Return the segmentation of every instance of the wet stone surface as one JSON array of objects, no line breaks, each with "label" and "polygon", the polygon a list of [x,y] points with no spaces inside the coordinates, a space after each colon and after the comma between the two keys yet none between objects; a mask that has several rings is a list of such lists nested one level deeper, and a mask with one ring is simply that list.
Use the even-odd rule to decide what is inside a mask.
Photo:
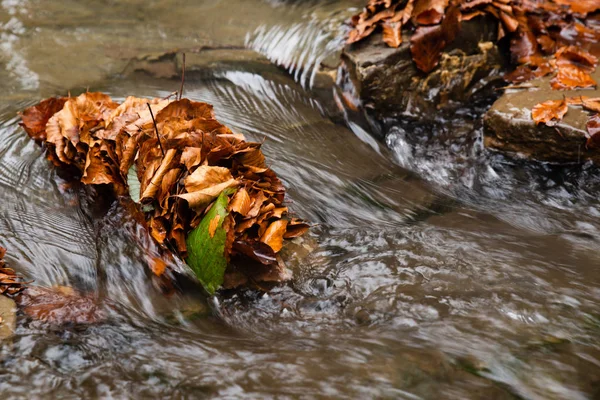
[{"label": "wet stone surface", "polygon": [[443,53],[438,67],[428,74],[419,71],[412,60],[410,48],[410,36],[404,35],[402,45],[396,49],[387,46],[383,42],[380,34],[375,34],[360,42],[346,47],[342,55],[342,60],[364,106],[378,119],[390,117],[413,117],[419,120],[433,120],[439,116],[440,111],[452,111],[466,102],[470,102],[490,94],[490,85],[499,79],[499,73],[504,62],[495,44],[496,24],[487,18],[479,17],[462,24],[461,30],[455,41]]},{"label": "wet stone surface", "polygon": [[[528,89],[508,89],[505,94],[498,99],[484,117],[485,132],[484,141],[486,147],[506,152],[517,153],[524,158],[555,162],[572,162],[579,163],[587,160],[600,161],[600,156],[597,151],[588,150],[585,145],[587,140],[586,125],[588,118],[588,113],[580,107],[570,106],[566,115],[556,126],[536,125],[531,116],[531,110],[536,104],[551,100],[558,100],[568,97],[584,96],[593,97],[600,97],[600,90],[582,90],[560,91],[552,90],[550,83],[551,77],[548,77],[527,83]],[[600,70],[591,74],[596,81],[600,81]]]}]

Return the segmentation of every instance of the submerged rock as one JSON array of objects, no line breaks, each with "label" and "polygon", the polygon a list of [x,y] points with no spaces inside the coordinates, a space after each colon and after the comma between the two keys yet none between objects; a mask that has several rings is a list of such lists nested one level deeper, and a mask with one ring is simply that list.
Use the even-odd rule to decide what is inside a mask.
[{"label": "submerged rock", "polygon": [[0,342],[4,339],[10,338],[14,333],[16,329],[16,315],[17,307],[15,302],[11,299],[5,296],[0,295]]},{"label": "submerged rock", "polygon": [[[532,120],[531,111],[536,104],[551,100],[558,100],[568,97],[584,96],[593,97],[600,97],[600,90],[580,90],[562,91],[552,90],[550,84],[551,76],[526,83],[527,89],[510,89],[498,99],[484,117],[484,143],[486,147],[502,151],[516,153],[524,157],[545,161],[562,163],[569,162],[582,162],[587,160],[600,161],[600,153],[586,149],[587,134],[586,129],[588,113],[580,107],[570,106],[568,112],[558,124],[552,127],[542,124],[538,125]],[[600,81],[600,71],[595,71],[592,76],[596,81]]]},{"label": "submerged rock", "polygon": [[499,79],[499,74],[504,61],[494,43],[497,32],[497,23],[490,18],[479,17],[462,24],[461,30],[456,39],[443,53],[438,67],[428,74],[419,71],[412,60],[410,48],[410,36],[404,34],[402,46],[393,49],[382,42],[381,34],[373,35],[360,42],[346,47],[343,52],[342,59],[358,95],[364,106],[380,119],[388,117],[411,116],[423,120],[428,120],[436,117],[440,111],[451,111],[468,101],[472,100],[494,81]]}]

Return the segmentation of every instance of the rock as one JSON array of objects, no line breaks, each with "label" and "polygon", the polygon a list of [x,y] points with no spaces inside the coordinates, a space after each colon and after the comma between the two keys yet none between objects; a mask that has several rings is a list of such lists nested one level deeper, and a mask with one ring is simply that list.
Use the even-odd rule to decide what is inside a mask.
[{"label": "rock", "polygon": [[245,70],[251,70],[264,71],[266,66],[275,71],[279,69],[264,56],[252,50],[235,47],[214,48],[210,47],[179,49],[168,52],[142,55],[131,60],[123,72],[126,76],[136,72],[146,73],[155,78],[180,79],[183,63],[183,53],[186,53],[185,72],[187,77],[193,76],[204,75],[217,69],[231,69],[237,65],[243,65]]},{"label": "rock", "polygon": [[342,59],[348,72],[349,78],[354,85],[364,106],[372,112],[376,118],[381,119],[388,117],[411,116],[423,120],[433,119],[442,111],[452,111],[465,102],[470,101],[493,81],[498,80],[504,61],[493,42],[496,38],[497,24],[494,20],[486,17],[478,17],[463,23],[459,35],[453,43],[442,55],[439,66],[430,73],[425,74],[418,70],[411,58],[410,45],[410,36],[404,34],[402,46],[395,49],[384,44],[380,34],[371,36],[363,41],[347,46],[342,53]]},{"label": "rock", "polygon": [[16,329],[16,315],[17,307],[15,302],[11,299],[3,295],[0,295],[0,342],[4,339],[10,338],[14,333]]},{"label": "rock", "polygon": [[[510,89],[498,99],[484,117],[484,143],[486,147],[507,152],[518,153],[523,157],[546,161],[561,163],[570,162],[582,162],[586,160],[600,161],[600,153],[586,149],[586,125],[588,118],[588,113],[579,107],[570,106],[566,115],[556,126],[536,125],[531,116],[531,110],[536,104],[549,100],[559,100],[565,97],[583,96],[600,97],[600,90],[584,90],[562,91],[551,90],[550,83],[551,77],[528,82],[529,89]],[[600,71],[596,71],[592,75],[595,80],[600,82]]]}]

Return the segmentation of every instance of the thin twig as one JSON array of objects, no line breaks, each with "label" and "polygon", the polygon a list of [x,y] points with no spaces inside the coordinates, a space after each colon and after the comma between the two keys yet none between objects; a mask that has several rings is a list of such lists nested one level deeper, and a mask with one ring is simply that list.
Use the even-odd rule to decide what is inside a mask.
[{"label": "thin twig", "polygon": [[185,65],[186,55],[187,54],[183,53],[182,72],[181,85],[179,93],[179,100],[181,100],[182,99],[184,83],[185,79]]},{"label": "thin twig", "polygon": [[159,146],[160,147],[163,158],[165,157],[165,153],[161,142],[159,132],[157,126],[151,107],[149,103],[147,103],[148,108],[153,122],[157,138]]}]

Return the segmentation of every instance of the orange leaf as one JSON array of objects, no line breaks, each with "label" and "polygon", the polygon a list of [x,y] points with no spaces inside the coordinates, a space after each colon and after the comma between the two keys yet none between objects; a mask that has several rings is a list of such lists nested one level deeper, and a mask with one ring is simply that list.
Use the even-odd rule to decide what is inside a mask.
[{"label": "orange leaf", "polygon": [[283,244],[283,237],[286,231],[286,227],[289,221],[283,220],[278,220],[271,223],[267,228],[259,240],[272,248],[274,252],[278,252],[282,248]]},{"label": "orange leaf", "polygon": [[383,30],[383,39],[386,44],[391,47],[395,48],[399,47],[402,42],[402,37],[401,32],[402,26],[402,22],[389,22],[385,21],[382,26]]},{"label": "orange leaf", "polygon": [[544,123],[548,126],[553,126],[557,124],[563,117],[568,111],[568,106],[566,100],[551,100],[538,104],[532,108],[532,117],[536,124]]},{"label": "orange leaf", "polygon": [[248,213],[252,204],[249,194],[245,188],[240,188],[233,197],[229,206],[229,210],[236,212],[245,217]]},{"label": "orange leaf", "polygon": [[583,69],[573,64],[564,64],[559,66],[558,74],[551,80],[551,85],[554,90],[571,90],[577,88],[581,88],[596,87],[596,81]]}]

